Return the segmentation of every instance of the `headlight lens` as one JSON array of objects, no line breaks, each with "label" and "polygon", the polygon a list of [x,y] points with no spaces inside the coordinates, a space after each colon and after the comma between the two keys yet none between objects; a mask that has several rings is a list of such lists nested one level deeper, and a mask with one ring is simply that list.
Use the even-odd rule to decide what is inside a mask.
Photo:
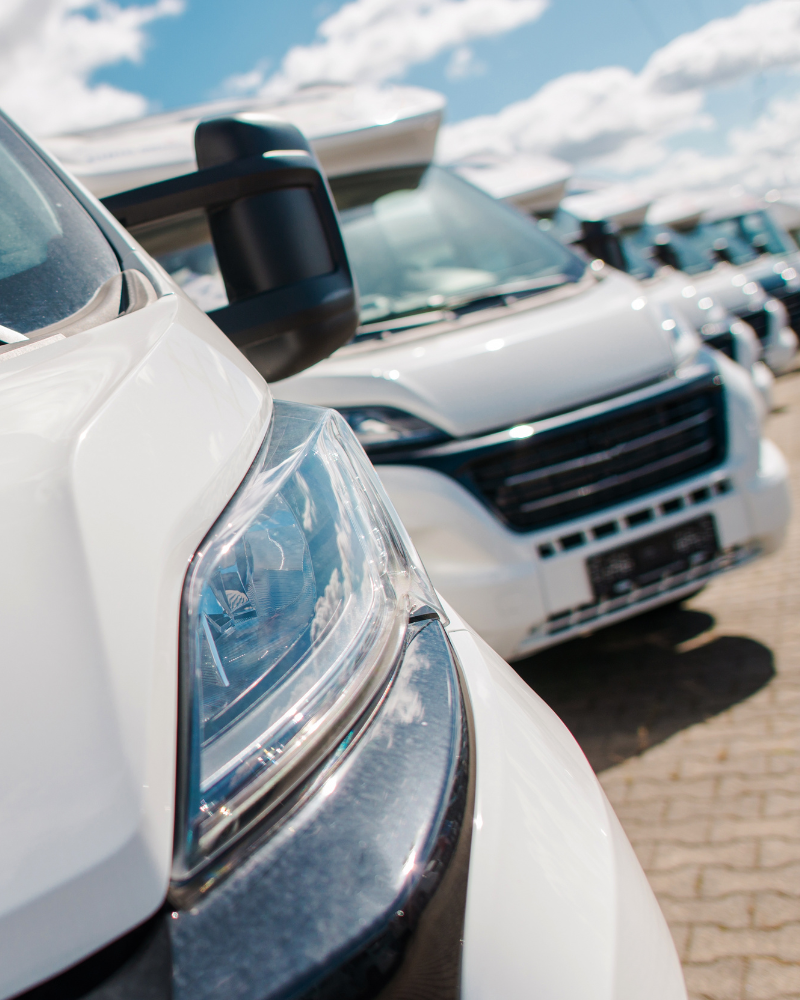
[{"label": "headlight lens", "polygon": [[344,421],[334,411],[278,401],[267,440],[246,479],[193,558],[184,587],[181,640],[184,740],[188,760],[183,762],[174,879],[186,879],[250,825],[276,800],[281,784],[309,769],[339,740],[382,685],[396,661],[408,615],[425,605],[442,611],[420,563],[369,462]]},{"label": "headlight lens", "polygon": [[679,310],[670,305],[659,303],[660,324],[662,329],[670,341],[676,368],[688,363],[693,360],[701,346],[701,339],[698,333],[688,322]]},{"label": "headlight lens", "polygon": [[449,437],[438,428],[417,417],[392,407],[373,406],[371,407],[340,407],[339,411],[353,430],[362,446],[369,452],[377,451],[383,448],[401,445],[426,445],[445,440]]}]

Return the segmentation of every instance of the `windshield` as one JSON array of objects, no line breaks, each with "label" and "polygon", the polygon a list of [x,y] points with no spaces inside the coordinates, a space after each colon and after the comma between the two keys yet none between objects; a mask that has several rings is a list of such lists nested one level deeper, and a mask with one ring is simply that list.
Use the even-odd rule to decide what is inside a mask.
[{"label": "windshield", "polygon": [[0,329],[0,342],[7,342],[10,331],[26,335],[67,318],[85,306],[104,283],[119,272],[118,262],[109,244],[83,207],[52,171],[4,121],[0,118],[0,325],[6,329],[6,337]]},{"label": "windshield", "polygon": [[713,252],[700,240],[695,239],[696,230],[679,231],[664,225],[657,226],[647,224],[623,232],[623,248],[633,257],[638,253],[642,259],[647,257],[647,247],[651,250],[650,259],[657,269],[658,262],[669,264],[676,268],[689,274],[694,274],[710,270],[718,261]]},{"label": "windshield", "polygon": [[720,251],[734,264],[743,265],[756,259],[762,253],[778,255],[796,252],[797,248],[790,236],[779,228],[765,211],[758,211],[731,218],[700,224],[686,234],[698,247],[708,252]]},{"label": "windshield", "polygon": [[653,251],[655,232],[646,226],[637,226],[621,230],[619,234],[620,245],[627,265],[627,273],[641,279],[654,277],[660,265]]},{"label": "windshield", "polygon": [[395,176],[394,186],[383,190],[367,175],[362,189],[351,178],[333,179],[331,185],[340,210],[340,221],[346,247],[361,295],[361,323],[467,302],[491,293],[533,290],[578,280],[584,271],[584,263],[537,227],[535,223],[442,168],[431,167],[423,171],[390,172]]}]

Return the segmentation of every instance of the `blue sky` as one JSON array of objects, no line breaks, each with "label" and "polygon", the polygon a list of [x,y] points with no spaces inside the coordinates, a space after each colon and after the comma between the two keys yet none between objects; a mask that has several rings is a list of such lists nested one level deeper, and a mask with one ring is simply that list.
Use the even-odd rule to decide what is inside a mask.
[{"label": "blue sky", "polygon": [[[497,111],[511,102],[528,96],[548,81],[563,74],[618,64],[639,72],[653,51],[681,34],[696,30],[711,18],[731,16],[744,5],[738,0],[627,0],[553,0],[540,19],[499,36],[470,43],[477,62],[486,69],[481,74],[451,80],[445,72],[451,53],[444,53],[423,65],[412,66],[403,80],[442,91],[448,96],[449,121]],[[153,106],[168,109],[216,97],[224,80],[266,61],[274,69],[291,45],[312,43],[319,22],[335,10],[339,3],[299,0],[289,3],[272,0],[187,0],[184,14],[159,20],[148,26],[149,43],[140,65],[124,62],[98,70],[93,79],[143,94]],[[759,88],[748,81],[736,96],[720,95],[717,102],[727,124],[738,117],[751,118],[751,109],[741,103]]]},{"label": "blue sky", "polygon": [[0,105],[40,138],[206,101],[231,92],[231,78],[247,76],[249,92],[271,100],[305,84],[330,79],[370,86],[400,82],[441,90],[448,99],[447,123],[441,133],[436,156],[445,161],[545,156],[567,160],[578,175],[628,183],[646,179],[652,190],[743,183],[755,190],[800,185],[800,0],[527,0],[225,0],[37,0],[35,16],[17,16],[30,0],[0,0]]}]

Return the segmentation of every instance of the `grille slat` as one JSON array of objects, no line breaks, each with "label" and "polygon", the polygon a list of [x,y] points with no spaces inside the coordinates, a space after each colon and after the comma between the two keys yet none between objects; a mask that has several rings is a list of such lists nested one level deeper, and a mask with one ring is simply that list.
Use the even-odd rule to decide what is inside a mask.
[{"label": "grille slat", "polygon": [[800,330],[800,292],[794,291],[782,295],[778,292],[771,293],[780,299],[788,310],[790,324],[795,331]]},{"label": "grille slat", "polygon": [[733,360],[736,360],[736,350],[734,337],[732,333],[728,331],[710,336],[704,338],[704,343],[721,352]]},{"label": "grille slat", "polygon": [[740,318],[751,326],[761,342],[767,337],[768,331],[768,319],[766,310],[762,309],[757,311],[740,314]]},{"label": "grille slat", "polygon": [[643,402],[569,424],[477,454],[451,472],[487,502],[509,526],[519,530],[532,530],[586,515],[676,483],[720,463],[724,459],[725,441],[722,388],[706,380]]},{"label": "grille slat", "polygon": [[557,495],[521,504],[518,510],[527,513],[557,504],[566,503],[575,498],[599,493],[614,487],[634,482],[636,479],[645,477],[706,453],[713,447],[713,442],[705,441],[676,455],[667,457],[642,468],[631,472],[611,476],[590,485],[586,485]]},{"label": "grille slat", "polygon": [[663,440],[704,423],[713,417],[713,411],[709,409],[678,424],[619,445],[601,452],[597,452],[582,458],[575,459],[532,472],[512,476],[504,481],[504,486],[517,486],[549,476],[607,462],[619,456],[627,454]]}]

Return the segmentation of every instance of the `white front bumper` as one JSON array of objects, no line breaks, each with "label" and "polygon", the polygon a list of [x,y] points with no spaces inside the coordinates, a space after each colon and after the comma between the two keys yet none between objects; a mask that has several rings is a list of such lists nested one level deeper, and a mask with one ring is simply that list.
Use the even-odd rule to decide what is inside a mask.
[{"label": "white front bumper", "polygon": [[686,994],[679,961],[664,918],[626,837],[579,746],[559,719],[479,637],[454,615],[448,630],[465,674],[475,723],[476,765],[476,802],[469,874],[462,971],[462,1000],[528,1000],[532,998],[575,1000],[685,1000]]},{"label": "white front bumper", "polygon": [[[683,596],[699,588],[708,576],[778,546],[785,533],[790,509],[785,459],[771,441],[761,440],[757,474],[744,482],[726,465],[678,485],[562,525],[522,534],[509,530],[483,504],[456,481],[439,472],[415,466],[378,466],[380,476],[413,540],[437,589],[499,654],[510,660]],[[594,600],[586,567],[588,557],[644,537],[704,514],[713,515],[722,556],[715,564],[697,567],[683,579],[670,578],[653,587],[601,605]],[[648,519],[631,527],[627,519],[646,515]],[[601,529],[613,524],[615,533],[602,536]],[[680,501],[681,509],[670,510]]]}]

